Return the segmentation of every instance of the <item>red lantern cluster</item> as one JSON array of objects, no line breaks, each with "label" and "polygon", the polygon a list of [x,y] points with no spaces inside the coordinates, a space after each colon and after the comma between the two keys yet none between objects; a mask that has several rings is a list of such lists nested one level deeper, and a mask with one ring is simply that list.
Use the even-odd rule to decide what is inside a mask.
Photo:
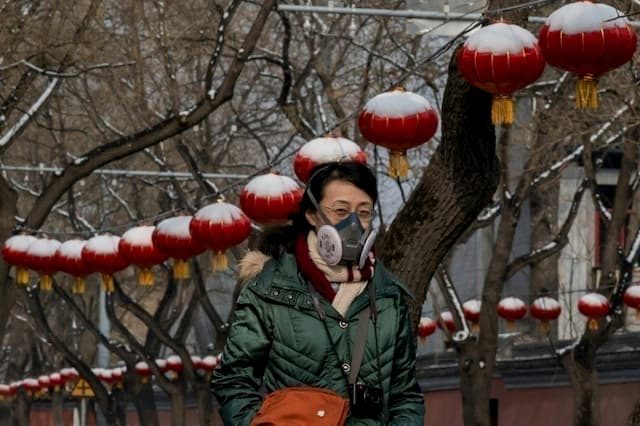
[{"label": "red lantern cluster", "polygon": [[303,191],[295,181],[289,177],[271,173],[259,176],[250,180],[241,192],[240,199],[240,204],[242,209],[247,216],[254,221],[264,225],[282,224],[289,220],[290,215],[297,211],[302,197]]},{"label": "red lantern cluster", "polygon": [[607,298],[599,293],[588,293],[580,298],[578,305],[579,311],[588,318],[588,329],[592,331],[597,331],[599,328],[599,320],[609,313],[611,306]]},{"label": "red lantern cluster", "polygon": [[123,235],[119,242],[119,254],[129,263],[137,266],[140,270],[138,278],[138,284],[145,286],[149,286],[153,285],[154,279],[151,267],[162,263],[166,260],[168,256],[156,248],[152,240],[152,235],[156,228],[152,226],[140,226],[128,230]]},{"label": "red lantern cluster", "polygon": [[293,164],[295,174],[303,183],[307,182],[313,169],[322,164],[330,162],[343,161],[357,162],[363,164],[367,164],[367,158],[365,153],[357,144],[350,140],[342,137],[327,136],[325,137],[313,139],[302,146],[295,155]]},{"label": "red lantern cluster", "polygon": [[425,98],[415,93],[406,91],[402,88],[397,88],[392,91],[380,94],[371,99],[367,102],[359,116],[359,128],[362,134],[368,141],[386,148],[390,151],[389,176],[394,177],[407,177],[409,166],[406,156],[407,150],[425,143],[433,137],[437,129],[439,119],[436,111]]},{"label": "red lantern cluster", "polygon": [[623,298],[625,304],[636,311],[635,316],[636,320],[640,322],[640,285],[633,285],[628,287],[625,291]]},{"label": "red lantern cluster", "polygon": [[507,324],[507,330],[512,333],[516,328],[515,321],[524,318],[527,312],[526,304],[520,299],[515,297],[507,297],[500,301],[497,307],[497,311],[499,316],[506,320]]},{"label": "red lantern cluster", "polygon": [[188,259],[197,256],[206,250],[205,246],[201,244],[192,237],[189,228],[192,216],[179,216],[164,220],[158,223],[152,237],[153,244],[159,250],[175,260],[173,267],[173,275],[175,279],[185,279],[189,278],[189,270]]},{"label": "red lantern cluster", "polygon": [[628,62],[632,57],[636,49],[637,36],[623,12],[606,4],[587,1],[580,1],[563,6],[551,14],[539,34],[540,47],[548,63],[556,67],[579,75],[576,94],[576,103],[578,107],[595,109],[598,105],[597,90],[597,81],[600,76]]},{"label": "red lantern cluster", "polygon": [[114,283],[113,274],[126,268],[130,264],[119,254],[119,247],[120,237],[111,235],[99,235],[88,240],[82,251],[82,258],[87,268],[93,273],[101,273],[103,287],[107,293],[114,291]]}]

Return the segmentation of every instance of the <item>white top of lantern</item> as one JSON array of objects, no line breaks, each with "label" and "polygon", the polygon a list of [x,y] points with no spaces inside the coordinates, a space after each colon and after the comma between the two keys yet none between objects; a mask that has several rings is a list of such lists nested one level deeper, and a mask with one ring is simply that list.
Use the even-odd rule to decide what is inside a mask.
[{"label": "white top of lantern", "polygon": [[156,359],[155,363],[160,369],[164,369],[166,367],[167,361],[164,359]]},{"label": "white top of lantern", "polygon": [[514,54],[521,53],[524,48],[533,48],[537,43],[537,39],[532,33],[521,27],[516,25],[503,23],[495,23],[479,29],[470,36],[465,43],[466,48],[482,53],[504,54],[509,53]]},{"label": "white top of lantern", "polygon": [[217,365],[218,361],[217,357],[210,355],[208,355],[202,359],[202,363],[206,366],[210,367],[211,368],[215,367]]},{"label": "white top of lantern", "polygon": [[625,294],[630,295],[628,296],[639,298],[640,296],[640,285],[631,285],[626,289]]},{"label": "white top of lantern", "polygon": [[135,246],[153,246],[152,239],[152,235],[155,228],[154,226],[140,226],[129,229],[122,235],[122,239],[128,243]]},{"label": "white top of lantern", "polygon": [[38,377],[38,382],[43,385],[47,385],[50,384],[50,379],[48,375],[42,375]]},{"label": "white top of lantern", "polygon": [[62,378],[60,374],[61,373],[52,373],[49,377],[51,381],[55,381],[57,382],[61,380]]},{"label": "white top of lantern", "polygon": [[479,313],[481,309],[481,301],[477,299],[467,300],[463,305],[463,308],[468,311],[474,313]]},{"label": "white top of lantern", "polygon": [[54,256],[57,250],[61,244],[58,240],[52,239],[38,239],[31,244],[29,246],[27,251],[30,255],[40,257],[47,257]]},{"label": "white top of lantern", "polygon": [[95,253],[102,254],[109,254],[118,252],[118,248],[120,237],[111,235],[100,235],[92,238],[87,241],[86,248],[91,251]]},{"label": "white top of lantern", "polygon": [[198,210],[194,216],[194,218],[208,220],[212,222],[229,224],[244,217],[244,213],[235,205],[223,202],[217,202],[208,205]]},{"label": "white top of lantern", "polygon": [[341,137],[322,137],[311,140],[302,146],[299,151],[299,155],[309,158],[315,162],[322,163],[342,160],[351,158],[357,155],[361,150],[359,146],[354,142],[348,139]]},{"label": "white top of lantern", "polygon": [[250,180],[245,187],[245,190],[260,197],[277,197],[287,193],[295,191],[299,189],[298,184],[292,179],[290,177],[278,175],[273,173],[258,176]]},{"label": "white top of lantern", "polygon": [[31,244],[38,239],[30,235],[15,235],[6,240],[4,246],[9,249],[20,252],[26,252]]},{"label": "white top of lantern", "polygon": [[11,388],[10,387],[10,386],[4,384],[0,384],[0,394],[5,394],[9,392]]},{"label": "white top of lantern", "polygon": [[192,363],[198,363],[202,361],[202,359],[201,357],[196,355],[192,355],[191,358]]},{"label": "white top of lantern", "polygon": [[547,18],[546,24],[549,28],[549,31],[561,31],[565,34],[570,35],[586,32],[590,32],[599,31],[604,28],[625,27],[629,22],[622,12],[611,6],[601,3],[592,3],[588,1],[569,3],[555,11]]},{"label": "white top of lantern", "polygon": [[163,234],[172,236],[180,238],[190,238],[190,233],[189,226],[192,216],[176,216],[178,217],[169,218],[164,220],[157,224],[156,229]]},{"label": "white top of lantern", "polygon": [[136,370],[143,371],[147,371],[149,370],[149,366],[146,362],[142,361],[138,362],[137,362],[135,366]]},{"label": "white top of lantern", "polygon": [[580,303],[589,306],[600,306],[608,304],[608,299],[601,294],[597,293],[588,293],[580,298]]},{"label": "white top of lantern", "polygon": [[519,310],[525,308],[525,304],[521,299],[514,297],[508,297],[503,299],[499,302],[499,306],[503,309],[510,310],[514,310],[512,311]]},{"label": "white top of lantern", "polygon": [[180,357],[176,355],[172,355],[167,358],[167,362],[168,364],[177,365],[181,364],[182,362]]},{"label": "white top of lantern", "polygon": [[532,302],[532,306],[537,309],[544,310],[555,310],[560,309],[560,305],[558,301],[552,298],[548,297],[538,297]]},{"label": "white top of lantern", "polygon": [[432,108],[427,99],[415,93],[406,91],[395,90],[395,91],[386,92],[378,95],[369,100],[365,105],[364,110],[379,116],[392,117],[401,117],[413,115],[423,112]]},{"label": "white top of lantern", "polygon": [[421,317],[420,321],[419,326],[424,327],[432,325],[434,322],[435,321],[428,317]]},{"label": "white top of lantern", "polygon": [[39,382],[37,379],[31,378],[27,378],[22,381],[22,383],[25,385],[31,387],[35,387],[39,386]]},{"label": "white top of lantern", "polygon": [[67,258],[74,259],[81,259],[82,250],[87,242],[83,240],[73,239],[75,240],[68,240],[62,243],[58,249],[58,253],[63,256]]},{"label": "white top of lantern", "polygon": [[453,322],[453,317],[451,312],[449,311],[443,311],[442,313],[441,311],[440,318],[445,322]]}]

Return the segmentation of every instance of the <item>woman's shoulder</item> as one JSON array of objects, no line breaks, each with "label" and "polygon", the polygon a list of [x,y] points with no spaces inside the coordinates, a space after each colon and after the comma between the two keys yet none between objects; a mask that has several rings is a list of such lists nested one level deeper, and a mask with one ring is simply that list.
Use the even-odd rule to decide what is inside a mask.
[{"label": "woman's shoulder", "polygon": [[274,280],[280,282],[297,281],[298,272],[295,258],[292,254],[284,253],[277,257],[271,257],[259,251],[250,251],[239,261],[239,279],[244,284],[253,283],[261,287],[265,286],[270,286]]}]

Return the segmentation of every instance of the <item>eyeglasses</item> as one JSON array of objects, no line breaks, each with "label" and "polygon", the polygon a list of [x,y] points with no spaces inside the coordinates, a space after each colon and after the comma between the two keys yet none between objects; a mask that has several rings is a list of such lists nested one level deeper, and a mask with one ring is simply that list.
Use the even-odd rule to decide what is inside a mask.
[{"label": "eyeglasses", "polygon": [[[324,205],[326,206],[322,206],[326,211],[330,213],[333,217],[339,221],[346,219],[352,212],[348,207],[339,205],[335,206],[328,206]],[[355,210],[355,212],[361,222],[367,223],[370,222],[373,216],[373,212],[372,209],[365,207],[360,207]]]}]

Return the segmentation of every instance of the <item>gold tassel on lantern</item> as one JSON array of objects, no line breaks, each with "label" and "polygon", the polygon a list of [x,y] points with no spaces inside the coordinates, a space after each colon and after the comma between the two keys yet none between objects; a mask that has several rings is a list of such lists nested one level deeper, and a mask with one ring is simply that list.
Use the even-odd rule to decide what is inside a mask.
[{"label": "gold tassel on lantern", "polygon": [[175,259],[173,270],[173,275],[174,279],[178,280],[183,279],[188,279],[190,275],[189,265],[188,261],[180,259]]},{"label": "gold tassel on lantern", "polygon": [[597,331],[599,328],[598,320],[595,318],[590,318],[588,321],[588,329],[591,331]]},{"label": "gold tassel on lantern", "polygon": [[152,271],[148,268],[142,268],[138,276],[138,281],[139,285],[148,287],[153,286],[154,282],[154,276]]},{"label": "gold tassel on lantern", "polygon": [[406,152],[390,151],[389,154],[389,168],[388,175],[392,178],[405,178],[408,174],[409,164],[408,160],[406,156]]},{"label": "gold tassel on lantern", "polygon": [[501,95],[497,95],[493,97],[491,114],[492,120],[493,125],[503,125],[507,126],[512,124],[514,120],[514,109],[513,100],[508,96]]},{"label": "gold tassel on lantern", "polygon": [[16,273],[16,280],[17,284],[22,285],[28,285],[30,278],[28,269],[22,267],[18,267]]},{"label": "gold tassel on lantern", "polygon": [[103,288],[106,293],[111,293],[115,290],[114,279],[112,275],[103,273],[102,276],[102,284]]},{"label": "gold tassel on lantern", "polygon": [[213,272],[217,272],[222,271],[228,268],[228,258],[225,252],[217,252],[213,254],[212,259],[212,270]]},{"label": "gold tassel on lantern", "polygon": [[49,292],[52,291],[53,285],[53,281],[51,275],[47,274],[43,274],[40,278],[40,290]]},{"label": "gold tassel on lantern", "polygon": [[540,324],[540,328],[543,334],[548,334],[550,330],[550,322],[546,320],[542,320]]},{"label": "gold tassel on lantern", "polygon": [[72,286],[72,293],[75,294],[84,294],[86,286],[84,278],[80,277],[75,277]]},{"label": "gold tassel on lantern", "polygon": [[597,83],[597,79],[590,75],[584,75],[578,79],[576,87],[576,106],[580,109],[597,109],[598,105]]},{"label": "gold tassel on lantern", "polygon": [[516,322],[511,320],[507,320],[506,323],[506,328],[509,333],[513,333],[517,331],[517,326]]}]

